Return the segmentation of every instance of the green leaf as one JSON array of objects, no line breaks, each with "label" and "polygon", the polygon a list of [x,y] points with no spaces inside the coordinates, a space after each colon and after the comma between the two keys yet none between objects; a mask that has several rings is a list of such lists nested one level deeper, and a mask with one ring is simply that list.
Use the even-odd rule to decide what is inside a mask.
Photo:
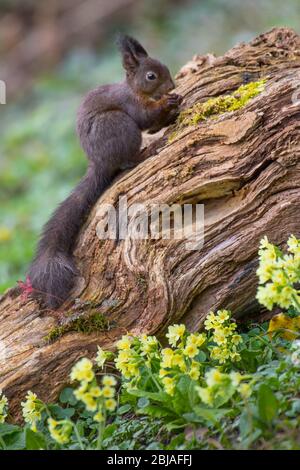
[{"label": "green leaf", "polygon": [[29,428],[27,428],[25,432],[25,437],[26,449],[29,450],[39,450],[46,449],[47,447],[45,438],[42,434],[38,432],[34,432]]},{"label": "green leaf", "polygon": [[55,415],[55,418],[60,420],[63,419],[67,419],[71,418],[74,414],[75,413],[75,409],[73,408],[63,408],[58,405],[54,404],[55,405],[48,405],[49,410]]},{"label": "green leaf", "polygon": [[167,409],[160,405],[158,406],[153,405],[149,405],[149,406],[140,409],[138,413],[140,414],[144,414],[157,418],[161,418],[174,417],[174,413],[170,412],[171,411]]},{"label": "green leaf", "polygon": [[178,382],[176,388],[177,386],[177,388],[183,396],[187,397],[188,394],[191,381],[191,379],[187,376],[182,376]]},{"label": "green leaf", "polygon": [[[215,424],[218,422],[231,411],[231,409],[205,408],[203,407],[198,406],[194,407],[194,412],[197,416],[198,417],[209,423]],[[187,416],[189,416],[189,414],[185,414],[184,417],[188,422]]]},{"label": "green leaf", "polygon": [[243,441],[247,436],[251,434],[253,430],[253,421],[252,414],[247,411],[249,410],[245,409],[244,409],[240,416],[239,421],[239,429],[241,437]]},{"label": "green leaf", "polygon": [[13,433],[17,431],[21,431],[21,428],[15,425],[10,424],[6,423],[2,423],[4,424],[0,424],[0,436],[5,436]]},{"label": "green leaf", "polygon": [[10,450],[21,450],[26,448],[25,439],[25,432],[23,431],[18,431],[4,437],[5,444],[7,449]]},{"label": "green leaf", "polygon": [[103,439],[106,439],[112,436],[117,429],[118,428],[117,424],[111,424],[107,426],[106,427],[103,433]]},{"label": "green leaf", "polygon": [[118,408],[117,413],[119,415],[125,414],[126,413],[130,411],[132,407],[131,406],[130,404],[126,404]]},{"label": "green leaf", "polygon": [[205,362],[207,358],[206,354],[204,353],[205,352],[200,350],[196,356],[196,359],[200,362]]},{"label": "green leaf", "polygon": [[145,397],[141,397],[138,401],[137,405],[138,405],[139,408],[143,408],[147,407],[150,403],[149,399]]},{"label": "green leaf", "polygon": [[185,427],[186,425],[181,418],[177,420],[173,421],[169,423],[167,423],[165,427],[166,427],[167,431],[171,432],[171,431]]},{"label": "green leaf", "polygon": [[270,387],[266,384],[261,384],[258,390],[258,410],[260,418],[265,422],[269,423],[277,416],[278,412],[278,401],[275,395]]},{"label": "green leaf", "polygon": [[149,444],[145,449],[146,450],[159,450],[163,448],[161,443],[157,442],[153,442]]},{"label": "green leaf", "polygon": [[64,404],[69,404],[73,406],[77,403],[77,401],[74,395],[73,390],[71,387],[68,387],[64,388],[60,394],[59,401]]},{"label": "green leaf", "polygon": [[129,394],[139,397],[145,397],[151,400],[157,401],[163,403],[169,403],[171,397],[164,392],[149,392],[142,390],[130,390]]}]

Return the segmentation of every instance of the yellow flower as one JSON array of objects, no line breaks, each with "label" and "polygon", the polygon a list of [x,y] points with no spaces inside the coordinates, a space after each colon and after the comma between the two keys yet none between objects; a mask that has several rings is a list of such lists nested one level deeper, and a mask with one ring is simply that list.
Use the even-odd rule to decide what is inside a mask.
[{"label": "yellow flower", "polygon": [[3,394],[1,389],[0,392],[0,422],[1,424],[4,423],[7,416],[7,410],[8,400],[6,396],[4,395]]},{"label": "yellow flower", "polygon": [[221,348],[217,346],[211,349],[211,358],[214,359],[219,360],[217,361],[221,364],[223,364],[227,361],[226,360],[230,358],[230,351],[226,348],[225,347]]},{"label": "yellow flower", "polygon": [[104,422],[105,420],[104,416],[102,412],[103,411],[99,411],[94,415],[93,419],[95,419],[93,420],[99,423]]},{"label": "yellow flower", "polygon": [[98,345],[97,353],[95,359],[96,365],[97,363],[98,367],[103,368],[105,362],[108,357],[109,357],[110,353],[105,351],[99,346]]},{"label": "yellow flower", "polygon": [[205,375],[206,381],[208,386],[210,387],[221,384],[225,377],[226,377],[224,373],[223,375],[218,369],[210,369]]},{"label": "yellow flower", "polygon": [[59,423],[57,422],[59,421],[57,421],[52,418],[48,418],[48,425],[52,427],[53,428],[57,427]]},{"label": "yellow flower", "polygon": [[189,370],[189,375],[191,379],[197,381],[199,379],[200,373],[200,366],[198,362],[193,361],[191,365],[190,372]]},{"label": "yellow flower", "polygon": [[129,350],[122,351],[121,349],[118,354],[117,358],[115,360],[115,364],[117,369],[120,370],[124,377],[127,378],[135,374],[139,374],[139,371],[136,363],[136,359],[134,358],[133,353]]},{"label": "yellow flower", "polygon": [[86,393],[82,398],[82,400],[85,405],[87,410],[90,411],[96,411],[97,407],[97,402],[95,398],[89,393]]},{"label": "yellow flower", "polygon": [[161,368],[159,371],[159,377],[161,378],[165,377],[168,373],[168,371],[164,369]]},{"label": "yellow flower", "polygon": [[204,403],[208,405],[212,405],[213,401],[213,397],[212,393],[210,389],[206,387],[207,388],[200,387],[196,387],[196,391],[197,391],[200,398],[203,402]]},{"label": "yellow flower", "polygon": [[37,395],[36,394],[31,392],[29,390],[26,396],[26,400],[23,402],[21,402],[22,410],[23,417],[26,423],[30,424],[33,431],[36,431],[36,425],[39,420],[40,422],[41,416],[41,411],[43,406],[41,402],[37,399]]},{"label": "yellow flower", "polygon": [[287,279],[282,269],[275,269],[272,274],[271,279],[275,285],[281,286],[286,285],[287,281]]},{"label": "yellow flower", "polygon": [[186,370],[186,366],[184,358],[181,354],[177,353],[173,355],[172,360],[172,366],[174,367],[178,366],[180,369],[180,370],[184,372]]},{"label": "yellow flower", "polygon": [[183,351],[184,354],[190,358],[192,358],[196,356],[198,352],[198,349],[195,344],[187,344]]},{"label": "yellow flower", "polygon": [[164,386],[164,388],[167,394],[172,395],[170,396],[174,395],[175,384],[175,380],[173,378],[169,377],[164,377],[162,380],[162,382]]},{"label": "yellow flower", "polygon": [[137,388],[136,384],[134,380],[130,380],[132,381],[124,382],[122,386],[122,387],[126,390],[130,392],[130,391],[134,390],[138,389]]},{"label": "yellow flower", "polygon": [[277,264],[278,264],[278,268],[282,269],[286,275],[289,281],[293,283],[298,282],[299,278],[300,260],[300,253],[297,255],[296,253],[294,256],[290,255],[284,255],[283,259],[280,259]]},{"label": "yellow flower", "polygon": [[12,237],[12,232],[9,228],[4,226],[0,226],[0,243],[9,241]]},{"label": "yellow flower", "polygon": [[90,411],[96,411],[97,407],[97,398],[99,398],[102,394],[102,393],[101,389],[97,386],[93,386],[89,387],[89,384],[86,382],[82,382],[80,386],[74,391],[74,395],[76,399],[82,401],[85,405],[87,410]]},{"label": "yellow flower", "polygon": [[126,350],[126,351],[120,350],[116,359],[116,362],[121,363],[119,364],[126,363],[132,358],[131,352]]},{"label": "yellow flower", "polygon": [[115,392],[114,388],[112,388],[108,386],[104,386],[102,390],[102,394],[104,398],[112,398],[114,396]]},{"label": "yellow flower", "polygon": [[283,288],[278,295],[277,303],[278,303],[281,308],[289,308],[293,301],[293,295],[295,292],[295,291],[292,287],[288,286],[287,286]]},{"label": "yellow flower", "polygon": [[76,380],[81,381],[91,382],[94,378],[93,365],[91,361],[87,358],[83,358],[79,361],[78,361],[72,369],[71,374],[70,376],[72,381]]},{"label": "yellow flower", "polygon": [[268,240],[267,236],[265,236],[261,239],[260,244],[260,250],[268,249],[271,248],[272,250],[273,246]]},{"label": "yellow flower", "polygon": [[219,323],[223,323],[230,318],[229,312],[226,310],[221,310],[217,312],[217,319]]},{"label": "yellow flower", "polygon": [[217,344],[219,346],[225,345],[227,342],[227,337],[223,329],[219,328],[217,328],[214,333],[213,335],[213,339]]},{"label": "yellow flower", "polygon": [[243,378],[243,377],[240,373],[236,372],[231,372],[229,375],[231,380],[234,387],[237,387],[240,383]]},{"label": "yellow flower", "polygon": [[181,325],[177,325],[169,326],[167,335],[165,336],[168,338],[169,342],[170,345],[175,347],[177,342],[182,338],[185,332],[185,325],[183,324],[179,324]]},{"label": "yellow flower", "polygon": [[205,322],[204,320],[205,329],[208,330],[215,328],[215,327],[218,323],[216,315],[212,312],[210,312],[207,316]]},{"label": "yellow flower", "polygon": [[135,377],[140,375],[139,369],[138,368],[136,364],[128,364],[127,367],[127,372],[129,373],[131,377]]},{"label": "yellow flower", "polygon": [[290,252],[296,254],[300,252],[300,240],[299,240],[293,235],[291,235],[288,240],[287,242],[288,248]]},{"label": "yellow flower", "polygon": [[240,383],[238,390],[242,397],[245,399],[249,398],[251,394],[251,388],[249,384],[243,383],[241,385]]},{"label": "yellow flower", "polygon": [[83,401],[83,399],[87,390],[88,386],[88,383],[86,382],[84,383],[82,383],[73,393],[77,400],[79,400]]},{"label": "yellow flower", "polygon": [[131,337],[127,335],[123,335],[121,339],[116,343],[116,345],[119,351],[120,350],[126,351],[130,350],[132,341],[132,337]]},{"label": "yellow flower", "polygon": [[234,334],[231,338],[231,342],[235,345],[237,345],[241,343],[242,341],[242,337],[240,335],[236,334]]},{"label": "yellow flower", "polygon": [[265,285],[259,287],[257,294],[258,301],[268,309],[272,310],[274,304],[278,304],[282,308],[288,308],[293,305],[299,311],[300,296],[292,284],[299,282],[300,256],[300,242],[292,234],[287,241],[289,253],[284,255],[278,248],[271,244],[265,238],[261,244],[261,248],[259,252],[260,264],[257,272],[260,283]]},{"label": "yellow flower", "polygon": [[259,282],[262,284],[263,284],[272,279],[272,276],[274,268],[273,265],[267,264],[263,264],[257,269],[256,273],[259,278]]},{"label": "yellow flower", "polygon": [[105,375],[102,380],[103,385],[111,387],[114,387],[117,383],[117,382],[114,376]]},{"label": "yellow flower", "polygon": [[276,253],[274,245],[269,242],[267,237],[265,237],[261,240],[260,245],[259,254],[260,258],[264,258],[266,260],[271,261],[275,261],[276,259]]},{"label": "yellow flower", "polygon": [[237,362],[241,360],[241,357],[239,353],[235,351],[231,351],[230,353],[230,357],[232,361]]},{"label": "yellow flower", "polygon": [[274,303],[276,303],[278,299],[278,292],[277,288],[274,284],[270,283],[269,283],[265,286],[259,286],[256,296],[257,299],[259,303],[265,306],[268,310],[272,310]]},{"label": "yellow flower", "polygon": [[117,403],[115,399],[111,398],[108,398],[110,399],[105,400],[105,408],[110,411],[114,411],[116,409]]},{"label": "yellow flower", "polygon": [[200,371],[198,369],[192,368],[191,369],[189,373],[190,378],[195,381],[197,381],[198,380],[200,375]]},{"label": "yellow flower", "polygon": [[62,445],[68,443],[70,439],[70,436],[72,432],[72,426],[71,422],[67,421],[68,420],[57,421],[49,417],[48,422],[48,426],[51,437],[57,442]]},{"label": "yellow flower", "polygon": [[174,351],[173,350],[169,348],[166,348],[161,351],[162,358],[161,365],[162,368],[171,368],[172,366],[172,360],[174,355]]},{"label": "yellow flower", "polygon": [[187,339],[187,344],[193,344],[198,347],[201,347],[204,343],[206,340],[206,335],[202,333],[200,334],[190,334]]},{"label": "yellow flower", "polygon": [[141,350],[141,355],[146,355],[148,356],[155,351],[156,351],[158,344],[158,342],[156,338],[152,336],[148,336],[144,334],[140,336]]},{"label": "yellow flower", "polygon": [[102,394],[102,393],[101,389],[97,386],[92,386],[91,388],[90,386],[89,392],[92,397],[97,398],[101,396]]}]

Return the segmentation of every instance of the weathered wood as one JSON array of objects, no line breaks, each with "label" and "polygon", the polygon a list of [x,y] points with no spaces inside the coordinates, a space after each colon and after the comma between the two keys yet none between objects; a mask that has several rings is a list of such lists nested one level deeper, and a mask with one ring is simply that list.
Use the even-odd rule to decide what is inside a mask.
[{"label": "weathered wood", "polygon": [[[170,144],[167,138],[174,129],[168,129],[163,136],[154,136],[142,153],[146,161],[120,178],[100,199],[80,235],[76,251],[77,262],[82,274],[73,297],[81,300],[80,309],[73,301],[64,306],[59,315],[40,310],[36,302],[5,296],[0,303],[0,343],[6,355],[0,366],[0,386],[10,398],[13,412],[17,412],[20,400],[28,389],[35,390],[41,398],[52,400],[66,380],[71,366],[81,355],[93,355],[97,344],[111,348],[116,338],[126,331],[160,333],[171,323],[183,320],[192,331],[199,328],[207,312],[222,307],[231,308],[235,316],[248,316],[259,310],[255,301],[257,252],[259,240],[266,234],[276,244],[283,244],[290,233],[300,235],[300,173],[299,154],[300,104],[295,97],[300,86],[300,37],[290,30],[276,29],[257,38],[250,43],[238,45],[222,57],[198,56],[179,73],[177,92],[184,95],[184,108],[212,97],[231,92],[247,81],[267,78],[266,89],[241,109],[183,129]],[[205,203],[205,242],[200,251],[187,251],[182,240],[108,240],[100,242],[96,236],[97,208],[105,202],[116,205],[120,195],[127,194],[128,204],[143,203],[149,207],[150,203]],[[104,314],[111,324],[111,330],[89,334],[69,332],[51,344],[46,344],[45,337],[64,313],[80,311],[87,316],[91,309]]]}]

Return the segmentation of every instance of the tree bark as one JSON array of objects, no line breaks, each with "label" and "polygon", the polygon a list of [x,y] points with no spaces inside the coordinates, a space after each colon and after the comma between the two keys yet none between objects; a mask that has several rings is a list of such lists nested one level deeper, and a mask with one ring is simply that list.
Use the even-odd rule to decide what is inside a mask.
[{"label": "tree bark", "polygon": [[[222,57],[197,56],[179,72],[176,92],[184,96],[183,109],[212,97],[230,93],[246,82],[266,78],[265,90],[240,109],[180,130],[170,143],[168,138],[174,130],[173,125],[162,134],[154,136],[142,152],[143,163],[120,177],[101,197],[80,234],[75,253],[81,276],[71,300],[57,313],[41,310],[37,302],[5,294],[0,302],[0,353],[1,357],[0,386],[9,397],[13,415],[18,413],[20,401],[28,389],[34,390],[42,399],[53,400],[62,386],[67,382],[70,368],[79,357],[95,355],[96,345],[112,349],[115,340],[128,331],[161,334],[169,324],[183,321],[192,332],[199,329],[208,311],[223,308],[231,309],[234,317],[248,317],[259,312],[255,297],[257,285],[256,272],[259,240],[266,234],[273,243],[282,245],[291,233],[300,235],[300,167],[299,162],[300,94],[297,102],[297,92],[300,88],[300,37],[290,29],[274,29],[249,43],[236,46]],[[174,239],[142,240],[130,239],[100,241],[96,235],[97,224],[102,220],[96,213],[102,203],[109,203],[117,207],[120,195],[127,195],[128,205],[143,203],[148,209],[152,203],[169,204],[201,203],[205,205],[205,235],[203,248],[189,252],[183,240]],[[74,318],[90,316],[96,313],[103,314],[110,326],[104,331],[87,334],[69,331],[49,344],[45,338],[58,322],[67,321],[71,329]]]}]

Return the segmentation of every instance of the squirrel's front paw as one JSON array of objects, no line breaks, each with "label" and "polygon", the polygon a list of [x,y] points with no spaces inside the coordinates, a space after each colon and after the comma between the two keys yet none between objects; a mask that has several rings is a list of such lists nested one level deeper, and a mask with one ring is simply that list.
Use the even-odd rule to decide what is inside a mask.
[{"label": "squirrel's front paw", "polygon": [[173,93],[167,95],[167,104],[168,108],[174,109],[172,108],[178,108],[182,102],[183,101],[183,97],[180,95]]}]

